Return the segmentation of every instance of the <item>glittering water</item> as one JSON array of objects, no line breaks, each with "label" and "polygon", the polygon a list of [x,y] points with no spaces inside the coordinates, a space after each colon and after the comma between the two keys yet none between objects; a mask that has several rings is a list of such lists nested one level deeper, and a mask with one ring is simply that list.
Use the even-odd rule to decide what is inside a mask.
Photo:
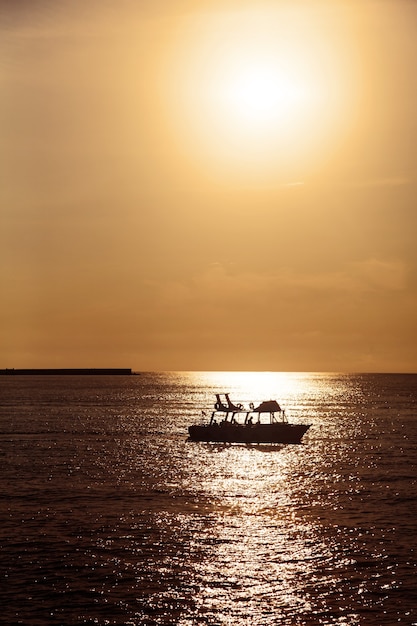
[{"label": "glittering water", "polygon": [[[0,377],[0,581],[1,624],[76,624],[283,625],[370,625],[417,624],[417,566],[416,543],[417,519],[416,459],[417,445],[417,375],[373,375],[213,373],[176,373],[144,374],[134,377]],[[232,399],[245,404],[275,397],[285,409],[290,420],[313,424],[300,446],[220,445],[187,442],[187,425],[200,420],[201,408],[211,409],[216,392],[229,391]]]}]

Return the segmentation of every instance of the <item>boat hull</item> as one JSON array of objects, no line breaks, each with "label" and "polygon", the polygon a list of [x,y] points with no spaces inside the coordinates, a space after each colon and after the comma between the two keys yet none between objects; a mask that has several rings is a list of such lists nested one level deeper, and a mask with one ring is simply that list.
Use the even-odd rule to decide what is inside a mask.
[{"label": "boat hull", "polygon": [[299,444],[303,436],[311,426],[304,424],[290,424],[285,422],[270,424],[264,424],[244,425],[227,422],[219,425],[192,425],[188,428],[190,439],[194,441],[231,443],[268,443]]}]

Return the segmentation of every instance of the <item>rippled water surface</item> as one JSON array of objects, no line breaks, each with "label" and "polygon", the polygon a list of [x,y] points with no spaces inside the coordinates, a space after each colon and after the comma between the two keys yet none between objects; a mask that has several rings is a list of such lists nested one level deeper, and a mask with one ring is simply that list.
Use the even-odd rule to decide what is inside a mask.
[{"label": "rippled water surface", "polygon": [[[0,624],[53,624],[306,625],[372,625],[417,624],[417,513],[416,464],[417,442],[417,375],[360,375],[253,373],[152,373],[129,377],[8,376],[0,378],[0,602]],[[290,421],[313,424],[300,445],[217,445],[187,442],[187,425],[201,421],[201,409],[210,410],[216,393],[225,391],[242,404],[276,398],[285,409]]]}]

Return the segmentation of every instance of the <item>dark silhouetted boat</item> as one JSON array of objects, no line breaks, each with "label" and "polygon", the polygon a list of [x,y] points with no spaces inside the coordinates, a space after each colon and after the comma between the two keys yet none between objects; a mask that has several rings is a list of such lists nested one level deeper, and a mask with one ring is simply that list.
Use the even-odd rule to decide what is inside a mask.
[{"label": "dark silhouetted boat", "polygon": [[[263,401],[256,408],[252,402],[246,410],[242,404],[233,404],[227,394],[216,394],[217,401],[208,424],[192,425],[188,428],[189,436],[192,441],[236,443],[267,443],[296,444],[300,443],[303,436],[311,426],[308,424],[300,424],[288,423],[284,412],[276,400]],[[269,417],[268,421],[264,421],[266,413]],[[225,396],[225,401],[221,400],[221,395]],[[207,415],[203,410],[203,416]]]}]

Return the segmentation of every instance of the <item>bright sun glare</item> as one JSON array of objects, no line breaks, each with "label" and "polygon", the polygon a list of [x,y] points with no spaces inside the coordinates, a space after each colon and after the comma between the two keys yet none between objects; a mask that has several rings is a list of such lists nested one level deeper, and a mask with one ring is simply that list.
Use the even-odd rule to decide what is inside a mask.
[{"label": "bright sun glare", "polygon": [[230,83],[230,89],[229,96],[233,107],[245,118],[252,120],[271,118],[288,113],[292,104],[297,104],[300,94],[293,82],[287,77],[277,75],[263,67],[258,68],[254,67],[237,73]]},{"label": "bright sun glare", "polygon": [[302,75],[295,67],[286,69],[278,58],[275,62],[260,56],[248,60],[242,59],[240,54],[239,58],[235,60],[216,82],[213,87],[218,95],[218,114],[229,118],[229,123],[240,127],[240,132],[261,132],[265,130],[271,131],[278,126],[284,127],[291,123],[300,123],[300,117],[307,115],[310,108],[314,106],[314,90],[306,75]]},{"label": "bright sun glare", "polygon": [[351,100],[349,56],[342,42],[334,40],[332,28],[323,17],[315,20],[290,6],[284,12],[278,8],[263,11],[231,14],[219,13],[190,20],[178,36],[174,54],[169,58],[171,111],[182,149],[189,147],[193,161],[204,159],[213,168],[229,176],[268,171],[275,173],[289,163],[300,166],[316,161],[331,143],[343,132]]}]

